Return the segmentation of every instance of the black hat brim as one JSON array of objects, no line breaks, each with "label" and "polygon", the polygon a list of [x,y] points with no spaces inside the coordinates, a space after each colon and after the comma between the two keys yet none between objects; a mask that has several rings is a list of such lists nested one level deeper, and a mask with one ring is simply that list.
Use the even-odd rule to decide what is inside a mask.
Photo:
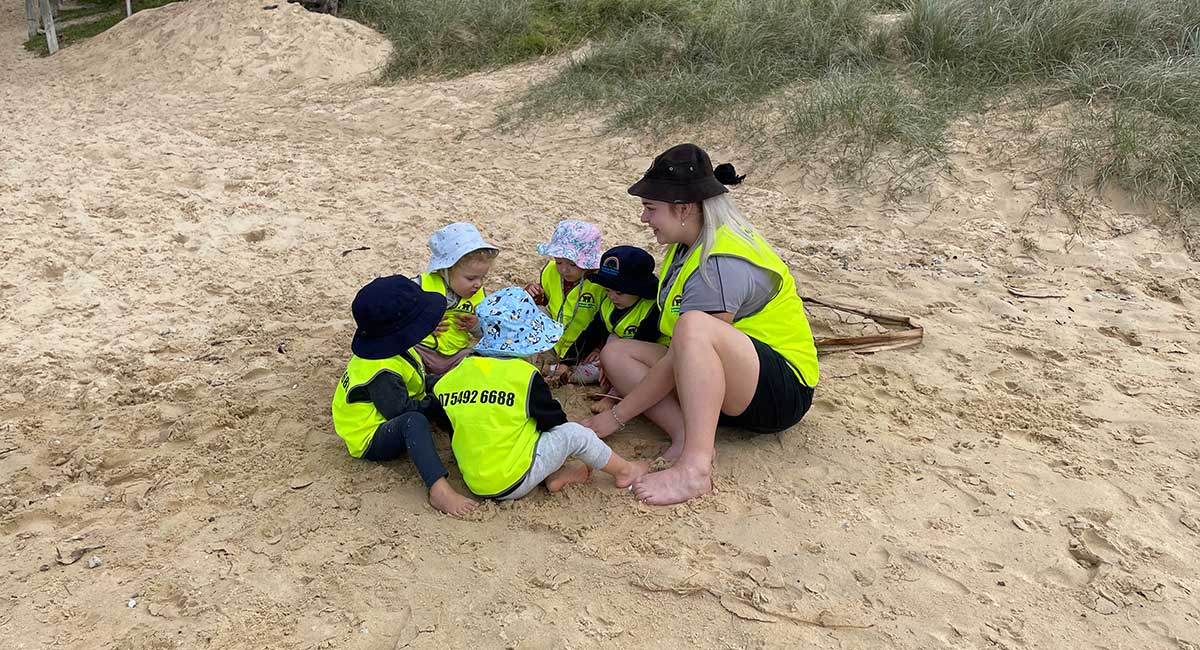
[{"label": "black hat brim", "polygon": [[651,200],[680,204],[701,202],[706,199],[728,192],[727,188],[714,177],[709,176],[684,183],[672,180],[655,178],[645,176],[628,189],[628,194]]},{"label": "black hat brim", "polygon": [[368,336],[361,330],[356,330],[351,343],[352,352],[357,356],[364,359],[384,359],[400,355],[415,346],[432,333],[444,317],[446,309],[446,297],[440,294],[421,290],[420,296],[414,308],[417,312],[416,316],[395,331],[383,336]]},{"label": "black hat brim", "polygon": [[658,279],[653,275],[639,278],[619,277],[608,276],[594,271],[588,279],[596,284],[619,292],[638,296],[642,298],[655,299],[658,288]]}]

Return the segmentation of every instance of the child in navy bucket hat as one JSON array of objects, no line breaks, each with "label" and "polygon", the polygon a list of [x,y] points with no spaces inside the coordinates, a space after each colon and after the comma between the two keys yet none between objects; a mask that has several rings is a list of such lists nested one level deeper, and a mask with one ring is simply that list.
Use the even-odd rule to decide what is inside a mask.
[{"label": "child in navy bucket hat", "polygon": [[[452,447],[467,486],[477,496],[501,500],[521,499],[543,482],[552,493],[571,483],[586,482],[595,468],[615,476],[617,487],[629,487],[636,478],[649,471],[645,463],[628,461],[612,451],[592,430],[569,421],[536,367],[527,358],[555,347],[563,334],[562,326],[545,315],[523,289],[511,286],[490,295],[475,309],[484,333],[472,354],[438,381],[435,390],[453,430]],[[568,456],[578,456],[585,464],[565,465]]]},{"label": "child in navy bucket hat", "polygon": [[353,301],[352,308],[357,327],[351,344],[352,355],[335,389],[332,404],[332,417],[335,431],[343,440],[351,457],[375,461],[391,461],[407,452],[426,485],[430,504],[439,511],[461,517],[475,508],[476,502],[459,494],[446,479],[448,474],[434,447],[429,419],[440,412],[440,404],[426,395],[426,378],[423,365],[413,348],[436,328],[445,310],[445,301],[441,295],[424,291],[410,279],[400,276],[376,278],[360,290]]},{"label": "child in navy bucket hat", "polygon": [[471,336],[479,337],[474,309],[484,298],[483,284],[499,251],[497,247],[485,241],[476,227],[468,223],[453,223],[434,232],[429,239],[431,258],[424,273],[415,278],[424,290],[445,295],[445,315],[432,334],[424,338],[416,350],[421,357],[430,376],[435,380],[457,364],[470,353]]},{"label": "child in navy bucket hat", "polygon": [[[619,246],[608,250],[601,257],[600,268],[588,276],[593,283],[606,289],[606,296],[601,305],[600,313],[580,337],[580,353],[585,355],[580,367],[598,362],[600,351],[610,337],[669,345],[671,338],[661,334],[659,328],[660,312],[655,299],[659,281],[654,272],[655,261],[652,255],[643,249],[631,246]],[[604,398],[592,407],[594,412],[600,413],[611,409],[614,403],[610,398]],[[611,387],[602,381],[601,390],[608,391]]]}]

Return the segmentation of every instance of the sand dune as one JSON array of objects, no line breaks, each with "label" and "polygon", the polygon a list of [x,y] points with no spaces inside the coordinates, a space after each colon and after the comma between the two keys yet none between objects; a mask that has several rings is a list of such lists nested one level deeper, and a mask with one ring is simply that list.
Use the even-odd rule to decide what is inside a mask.
[{"label": "sand dune", "polygon": [[[605,479],[504,506],[488,504],[469,522],[440,517],[424,502],[416,473],[404,462],[381,466],[350,460],[331,430],[327,405],[353,333],[348,306],[356,288],[376,275],[419,270],[431,230],[467,218],[504,248],[490,287],[529,280],[540,262],[532,251],[561,217],[585,218],[602,225],[606,243],[654,247],[625,188],[667,142],[601,133],[592,118],[497,131],[495,112],[552,64],[538,64],[445,82],[370,86],[387,44],[365,28],[284,5],[197,0],[139,14],[106,35],[40,60],[20,50],[24,27],[18,4],[0,7],[0,371],[0,549],[4,557],[0,634],[4,648],[968,648],[1200,648],[1200,490],[1196,433],[1200,407],[1200,266],[1153,210],[1111,193],[1062,204],[1002,113],[955,126],[950,170],[898,203],[878,190],[834,182],[819,165],[780,166],[729,140],[684,133],[751,175],[734,196],[790,264],[803,293],[913,314],[927,327],[923,347],[874,355],[827,356],[813,414],[778,437],[724,434],[718,447],[717,494],[677,508],[641,507]],[[612,440],[621,454],[653,458],[664,438],[640,420]],[[576,416],[587,411],[583,395],[565,389],[563,403]],[[832,331],[832,317],[813,311],[819,330]]]}]

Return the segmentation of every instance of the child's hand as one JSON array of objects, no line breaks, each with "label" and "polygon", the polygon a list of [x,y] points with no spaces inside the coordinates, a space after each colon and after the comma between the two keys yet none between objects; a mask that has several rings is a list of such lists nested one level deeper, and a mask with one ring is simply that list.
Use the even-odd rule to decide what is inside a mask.
[{"label": "child's hand", "polygon": [[549,373],[546,377],[547,383],[552,386],[559,386],[565,383],[570,374],[572,368],[568,365],[559,363],[561,364],[552,364],[548,369]]},{"label": "child's hand", "polygon": [[590,353],[581,361],[581,365],[598,365],[600,358],[600,350],[595,350]]},{"label": "child's hand", "polygon": [[434,334],[441,334],[446,332],[449,328],[449,323],[448,319],[444,319],[436,326],[434,330]]},{"label": "child's hand", "polygon": [[478,323],[478,318],[473,314],[457,314],[455,317],[456,323],[461,330],[469,332],[475,328]]},{"label": "child's hand", "polygon": [[524,287],[525,290],[531,297],[538,306],[546,305],[548,301],[544,290],[539,283],[530,283]]}]

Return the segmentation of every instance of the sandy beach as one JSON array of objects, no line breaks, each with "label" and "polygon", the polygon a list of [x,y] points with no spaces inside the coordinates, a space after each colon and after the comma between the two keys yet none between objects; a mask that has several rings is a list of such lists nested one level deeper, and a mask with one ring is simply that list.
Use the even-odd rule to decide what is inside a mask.
[{"label": "sandy beach", "polygon": [[[917,191],[894,200],[881,188],[836,180],[822,162],[774,162],[711,130],[652,138],[604,132],[598,115],[499,129],[496,114],[557,63],[546,61],[445,81],[373,84],[390,46],[369,28],[286,4],[193,0],[139,13],[103,35],[41,59],[21,49],[26,22],[18,2],[0,6],[0,370],[0,635],[3,648],[707,648],[1200,649],[1200,261],[1168,218],[1113,189],[1055,202],[1056,182],[1002,112],[954,125],[948,166]],[[600,224],[606,246],[633,243],[661,255],[626,189],[665,145],[693,140],[749,176],[733,196],[790,266],[803,295],[912,315],[926,328],[922,346],[873,355],[826,355],[812,413],[779,436],[719,432],[714,494],[674,508],[642,506],[604,475],[553,496],[541,490],[515,504],[486,504],[465,521],[436,514],[408,461],[378,465],[349,458],[330,424],[329,399],[349,353],[353,293],[375,275],[416,274],[427,262],[427,235],[450,222],[468,220],[503,249],[487,288],[529,282],[543,262],[534,249],[563,217]],[[666,443],[660,431],[639,419],[609,441],[621,455],[651,460]],[[817,333],[865,331],[815,307],[809,314]],[[558,394],[569,414],[586,417],[586,393],[569,387]]]}]

